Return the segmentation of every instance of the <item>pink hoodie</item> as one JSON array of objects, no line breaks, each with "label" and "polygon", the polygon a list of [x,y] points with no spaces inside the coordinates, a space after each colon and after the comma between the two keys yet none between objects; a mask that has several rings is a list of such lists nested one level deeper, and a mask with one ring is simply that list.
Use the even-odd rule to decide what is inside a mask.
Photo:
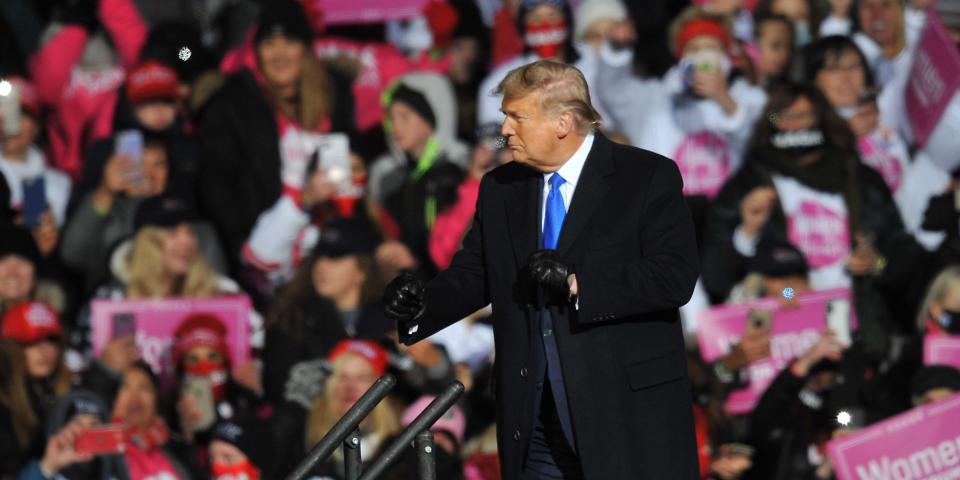
[{"label": "pink hoodie", "polygon": [[98,17],[113,40],[120,60],[120,65],[102,71],[92,72],[81,70],[78,66],[89,35],[83,27],[67,24],[30,59],[31,76],[41,101],[53,111],[46,120],[50,141],[48,157],[53,165],[66,172],[76,180],[81,174],[85,149],[95,140],[111,136],[114,109],[118,98],[118,90],[122,87],[127,69],[135,65],[148,33],[148,28],[132,0],[100,0]]}]

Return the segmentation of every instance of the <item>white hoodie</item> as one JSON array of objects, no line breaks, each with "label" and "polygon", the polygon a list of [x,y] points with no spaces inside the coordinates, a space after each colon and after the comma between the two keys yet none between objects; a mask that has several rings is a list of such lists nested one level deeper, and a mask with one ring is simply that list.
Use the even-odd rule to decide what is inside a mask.
[{"label": "white hoodie", "polygon": [[683,85],[682,74],[679,67],[675,66],[660,79],[640,80],[629,71],[633,53],[628,51],[614,52],[607,45],[602,49],[598,79],[600,99],[634,145],[673,159],[678,164],[684,183],[684,194],[714,196],[729,176],[740,167],[745,146],[766,100],[764,90],[738,78],[729,86],[729,93],[738,107],[730,116],[715,101],[682,96]]}]

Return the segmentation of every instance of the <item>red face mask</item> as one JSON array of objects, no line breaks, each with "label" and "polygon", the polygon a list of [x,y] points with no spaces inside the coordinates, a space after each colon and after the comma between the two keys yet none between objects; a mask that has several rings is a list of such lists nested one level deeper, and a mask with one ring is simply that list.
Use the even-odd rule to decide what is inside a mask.
[{"label": "red face mask", "polygon": [[228,376],[224,361],[203,360],[199,362],[186,365],[185,372],[188,375],[209,377],[212,385],[214,399],[219,402],[224,396]]},{"label": "red face mask", "polygon": [[553,23],[526,24],[526,31],[524,40],[526,45],[532,49],[542,58],[546,59],[556,56],[568,36],[568,28],[565,21],[561,20]]},{"label": "red face mask", "polygon": [[212,470],[213,480],[259,480],[260,477],[258,469],[245,459],[243,462],[232,465],[224,465],[216,463],[212,464]]},{"label": "red face mask", "polygon": [[336,196],[331,199],[338,213],[343,217],[352,217],[355,213],[356,207],[362,198],[364,194],[367,177],[366,175],[353,177],[351,184],[351,188],[347,191],[341,192]]}]

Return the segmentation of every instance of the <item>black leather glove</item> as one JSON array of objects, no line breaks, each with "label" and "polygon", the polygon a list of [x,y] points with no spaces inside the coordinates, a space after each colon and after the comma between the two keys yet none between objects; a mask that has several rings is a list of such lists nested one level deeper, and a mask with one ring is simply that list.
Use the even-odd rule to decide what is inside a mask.
[{"label": "black leather glove", "polygon": [[542,286],[549,295],[554,296],[559,299],[565,300],[569,299],[569,285],[567,279],[569,275],[573,274],[573,268],[560,260],[556,250],[544,249],[533,252],[527,264],[531,281],[535,284]]},{"label": "black leather glove", "polygon": [[423,316],[426,310],[425,297],[425,286],[422,280],[411,272],[403,272],[387,285],[384,293],[383,302],[387,318],[396,321],[400,342],[407,344],[411,334],[408,329],[417,323]]}]

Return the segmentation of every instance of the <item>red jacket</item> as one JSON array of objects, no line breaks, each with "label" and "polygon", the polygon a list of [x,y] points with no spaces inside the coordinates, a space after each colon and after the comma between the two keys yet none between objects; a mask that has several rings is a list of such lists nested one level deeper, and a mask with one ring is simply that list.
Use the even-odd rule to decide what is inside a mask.
[{"label": "red jacket", "polygon": [[127,69],[137,63],[140,50],[146,40],[148,28],[132,0],[100,0],[98,17],[115,44],[120,61],[119,65],[100,72],[85,71],[77,67],[90,33],[80,26],[67,24],[35,53],[30,62],[32,80],[42,103],[50,109],[46,124],[50,139],[48,157],[54,166],[68,173],[75,180],[79,178],[85,150],[94,140],[110,136],[112,132],[113,115],[120,90],[124,82]]}]

